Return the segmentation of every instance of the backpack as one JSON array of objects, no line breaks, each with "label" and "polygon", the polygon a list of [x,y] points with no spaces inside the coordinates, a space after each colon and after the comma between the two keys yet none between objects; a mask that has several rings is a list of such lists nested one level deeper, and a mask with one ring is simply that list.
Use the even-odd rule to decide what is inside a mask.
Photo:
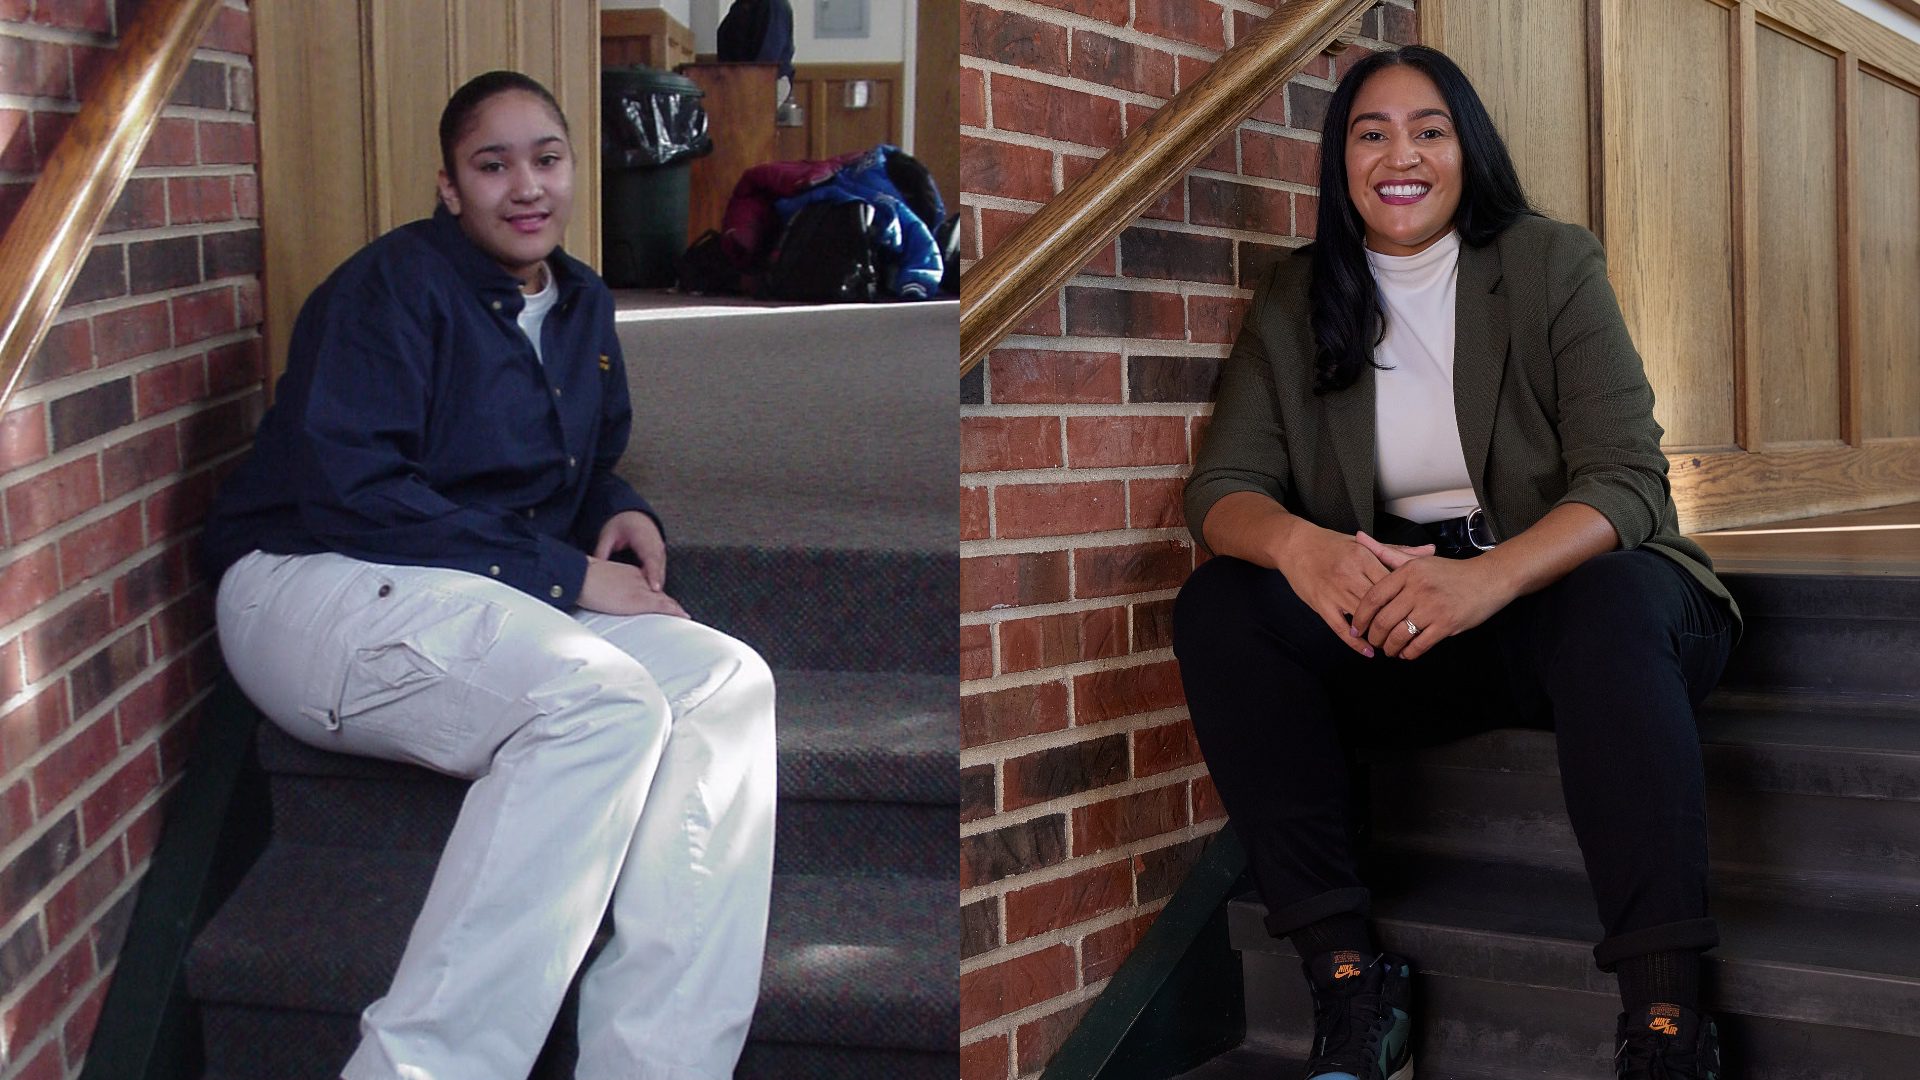
[{"label": "backpack", "polygon": [[742,274],[722,246],[721,234],[715,230],[706,230],[676,261],[675,266],[679,290],[684,293],[695,294],[736,293],[741,291]]},{"label": "backpack", "polygon": [[778,74],[791,79],[794,75],[793,11],[790,0],[735,0],[717,28],[717,55],[720,62],[773,62],[779,65]]},{"label": "backpack", "polygon": [[941,195],[928,169],[916,159],[902,151],[889,147],[885,159],[885,170],[888,180],[899,193],[906,205],[931,231],[939,225],[946,215]]},{"label": "backpack", "polygon": [[874,207],[865,201],[813,202],[795,212],[784,229],[764,281],[764,291],[774,298],[809,301],[870,301],[878,291],[879,273],[874,261],[869,235],[874,218]]},{"label": "backpack", "polygon": [[956,214],[947,218],[934,232],[934,238],[943,259],[943,275],[940,288],[941,293],[958,296],[960,291],[960,245],[961,235],[960,215]]}]

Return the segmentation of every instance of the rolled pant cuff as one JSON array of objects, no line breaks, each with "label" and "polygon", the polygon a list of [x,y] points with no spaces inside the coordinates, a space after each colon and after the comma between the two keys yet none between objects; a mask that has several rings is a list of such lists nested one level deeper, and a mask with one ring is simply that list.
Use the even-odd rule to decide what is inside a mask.
[{"label": "rolled pant cuff", "polygon": [[1677,951],[1704,951],[1720,944],[1716,922],[1710,916],[1661,924],[1609,937],[1593,949],[1596,963],[1601,970],[1611,973],[1623,961],[1632,957],[1658,952]]},{"label": "rolled pant cuff", "polygon": [[1332,890],[1286,906],[1270,910],[1265,920],[1269,934],[1277,938],[1284,937],[1299,929],[1331,916],[1350,913],[1365,916],[1369,911],[1370,895],[1368,888],[1358,886]]}]

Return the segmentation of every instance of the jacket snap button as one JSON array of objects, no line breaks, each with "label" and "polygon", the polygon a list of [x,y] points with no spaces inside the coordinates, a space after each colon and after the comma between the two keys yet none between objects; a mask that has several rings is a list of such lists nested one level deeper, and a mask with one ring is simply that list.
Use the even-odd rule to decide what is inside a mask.
[{"label": "jacket snap button", "polygon": [[550,595],[554,598],[559,598],[563,595],[564,591],[563,587],[559,585],[553,585],[550,589]]},{"label": "jacket snap button", "polygon": [[392,591],[392,586],[389,584],[382,584],[378,590],[377,595],[382,598],[388,597]]},{"label": "jacket snap button", "polygon": [[490,565],[489,570],[490,576],[499,577],[501,573],[501,568],[497,565]]},{"label": "jacket snap button", "polygon": [[573,468],[577,466],[577,458],[570,455],[568,458],[568,462],[569,468]]},{"label": "jacket snap button", "polygon": [[502,309],[502,301],[496,300],[491,303],[492,310],[498,311]]},{"label": "jacket snap button", "polygon": [[562,396],[562,389],[558,387],[553,387],[553,395],[557,398]]}]

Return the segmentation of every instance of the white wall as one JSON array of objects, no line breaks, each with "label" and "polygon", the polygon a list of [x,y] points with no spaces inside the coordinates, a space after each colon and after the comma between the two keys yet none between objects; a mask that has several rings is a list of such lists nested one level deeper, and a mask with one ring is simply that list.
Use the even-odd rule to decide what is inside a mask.
[{"label": "white wall", "polygon": [[[819,38],[814,37],[814,0],[792,0],[795,18],[795,63],[853,62],[905,62],[913,53],[911,31],[911,0],[869,0],[869,36],[863,39]],[[696,52],[709,53],[717,51],[717,27],[726,10],[731,6],[730,0],[682,0],[683,5],[691,5],[691,14],[686,24],[694,32]]]},{"label": "white wall", "polygon": [[1841,3],[1887,26],[1910,40],[1920,42],[1920,20],[1879,0],[1840,0]]}]

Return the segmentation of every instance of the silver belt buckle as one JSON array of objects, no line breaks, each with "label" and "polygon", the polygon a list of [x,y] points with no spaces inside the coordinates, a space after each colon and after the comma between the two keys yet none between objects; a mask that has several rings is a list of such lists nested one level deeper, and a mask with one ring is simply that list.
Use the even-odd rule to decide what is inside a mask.
[{"label": "silver belt buckle", "polygon": [[1466,534],[1469,541],[1476,549],[1483,552],[1492,550],[1496,545],[1491,528],[1481,507],[1476,506],[1465,518]]}]

